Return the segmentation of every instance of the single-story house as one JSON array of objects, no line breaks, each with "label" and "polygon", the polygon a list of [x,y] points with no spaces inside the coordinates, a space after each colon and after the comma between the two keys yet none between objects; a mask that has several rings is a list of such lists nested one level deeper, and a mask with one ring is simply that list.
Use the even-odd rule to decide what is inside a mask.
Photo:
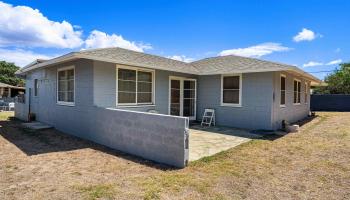
[{"label": "single-story house", "polygon": [[15,86],[0,82],[0,99],[8,99],[13,98],[19,94],[24,94],[25,88],[23,87]]},{"label": "single-story house", "polygon": [[[44,122],[69,133],[148,158],[169,164],[164,157],[154,158],[154,152],[144,156],[146,147],[140,151],[124,146],[128,139],[125,135],[118,139],[119,145],[112,144],[110,137],[103,138],[95,136],[104,132],[125,132],[125,134],[134,134],[126,130],[131,128],[146,130],[155,129],[163,131],[161,138],[162,144],[167,144],[164,134],[176,130],[171,124],[181,121],[188,128],[188,120],[201,120],[205,108],[215,109],[216,125],[236,127],[240,128],[273,130],[281,128],[282,121],[295,122],[307,116],[310,110],[310,85],[320,83],[320,80],[294,66],[257,59],[235,56],[222,56],[207,58],[193,62],[187,63],[149,54],[137,52],[120,48],[102,48],[69,53],[65,55],[42,62],[34,62],[21,69],[16,73],[26,78],[26,102],[21,106],[16,106],[16,116],[25,120],[29,111],[35,114],[38,121]],[[134,147],[147,146],[143,140],[134,143]],[[180,144],[185,143],[183,147],[186,155],[186,138],[181,138]],[[114,110],[114,114],[100,114]],[[140,133],[136,130],[135,137],[140,137]],[[129,114],[133,119],[125,121]],[[187,162],[182,157],[180,162]],[[105,109],[101,113],[97,109]],[[172,139],[171,143],[177,143]]]}]

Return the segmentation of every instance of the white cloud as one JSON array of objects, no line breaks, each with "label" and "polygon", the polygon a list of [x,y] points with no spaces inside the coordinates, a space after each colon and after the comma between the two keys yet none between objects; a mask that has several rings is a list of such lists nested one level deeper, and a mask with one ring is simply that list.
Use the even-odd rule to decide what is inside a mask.
[{"label": "white cloud", "polygon": [[67,48],[75,48],[81,46],[83,42],[81,38],[82,31],[78,30],[67,21],[58,22],[50,20],[42,14],[39,10],[24,6],[14,6],[0,1],[0,46],[25,47],[44,47]]},{"label": "white cloud", "polygon": [[49,56],[32,52],[33,51],[28,51],[20,49],[11,50],[7,49],[1,49],[0,47],[0,60],[4,60],[8,62],[12,62],[14,63],[18,66],[22,67],[32,62],[36,59],[49,59],[52,57],[50,56]]},{"label": "white cloud", "polygon": [[275,52],[280,52],[287,51],[291,50],[291,48],[285,47],[278,43],[263,43],[261,44],[245,48],[240,48],[234,49],[224,50],[219,53],[220,56],[233,55],[248,57],[260,57],[262,56],[271,54]]},{"label": "white cloud", "polygon": [[103,32],[96,30],[92,31],[85,41],[82,38],[82,31],[81,27],[77,25],[73,25],[66,21],[58,22],[50,20],[42,14],[39,10],[26,6],[15,6],[0,1],[0,47],[7,47],[32,48],[36,47],[69,48],[77,48],[85,44],[85,48],[120,47],[141,52],[153,48],[148,44],[138,43],[126,40],[120,35],[113,34],[109,35]]},{"label": "white cloud", "polygon": [[317,37],[322,37],[322,35],[318,34],[316,34],[311,30],[304,28],[303,27],[302,31],[300,31],[297,35],[293,37],[293,40],[296,42],[307,41],[311,41],[313,40]]},{"label": "white cloud", "polygon": [[148,49],[152,49],[151,45],[142,43],[138,43],[124,39],[121,35],[113,34],[109,35],[103,32],[96,30],[92,31],[85,41],[82,37],[82,28],[78,25],[73,25],[66,21],[59,22],[50,20],[38,10],[27,6],[14,6],[0,1],[0,60],[4,60],[9,62],[13,62],[17,65],[22,67],[30,63],[36,59],[48,59],[52,57],[44,54],[34,52],[35,48],[79,48],[83,47],[87,48],[120,47],[141,52]]},{"label": "white cloud", "polygon": [[338,59],[336,60],[331,61],[327,63],[325,64],[327,65],[336,65],[341,63],[342,61],[342,59]]},{"label": "white cloud", "polygon": [[136,51],[143,52],[145,51],[143,50],[151,49],[152,47],[150,44],[136,43],[135,42],[126,40],[120,35],[113,34],[111,35],[105,33],[97,30],[93,30],[88,37],[85,42],[85,48],[96,48],[115,47],[119,47]]},{"label": "white cloud", "polygon": [[184,55],[175,55],[174,56],[170,56],[166,57],[171,59],[180,61],[189,63],[190,62],[194,61],[196,59],[187,57]]},{"label": "white cloud", "polygon": [[321,62],[312,61],[309,61],[308,63],[303,64],[303,67],[307,67],[320,66],[325,64]]},{"label": "white cloud", "polygon": [[312,67],[316,66],[329,65],[336,65],[342,62],[342,59],[338,59],[336,60],[330,61],[326,63],[313,61],[309,61],[308,63],[303,64],[303,67]]}]

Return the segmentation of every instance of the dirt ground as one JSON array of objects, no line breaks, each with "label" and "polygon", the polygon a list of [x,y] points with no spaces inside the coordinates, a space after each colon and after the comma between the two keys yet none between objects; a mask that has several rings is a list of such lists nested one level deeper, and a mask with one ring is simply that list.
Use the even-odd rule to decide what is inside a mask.
[{"label": "dirt ground", "polygon": [[304,124],[299,132],[277,138],[253,140],[224,152],[190,163],[189,167],[179,170],[121,153],[90,142],[67,135],[55,130],[31,131],[20,127],[20,122],[12,119],[13,112],[1,112],[0,117],[0,199],[177,199],[350,199],[350,113],[336,113],[330,112],[318,113],[317,117]]}]

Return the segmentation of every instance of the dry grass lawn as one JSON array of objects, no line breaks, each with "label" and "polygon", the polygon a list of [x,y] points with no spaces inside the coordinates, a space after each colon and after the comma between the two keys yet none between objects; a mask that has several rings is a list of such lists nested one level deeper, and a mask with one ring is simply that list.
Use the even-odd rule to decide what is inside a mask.
[{"label": "dry grass lawn", "polygon": [[275,140],[255,140],[210,157],[191,163],[189,167],[180,170],[170,168],[112,150],[93,143],[63,134],[55,130],[47,130],[35,132],[21,128],[18,121],[8,119],[14,114],[9,112],[2,112],[0,116],[0,199],[350,199],[350,113],[339,113],[325,112],[303,126],[300,132],[288,135]]}]

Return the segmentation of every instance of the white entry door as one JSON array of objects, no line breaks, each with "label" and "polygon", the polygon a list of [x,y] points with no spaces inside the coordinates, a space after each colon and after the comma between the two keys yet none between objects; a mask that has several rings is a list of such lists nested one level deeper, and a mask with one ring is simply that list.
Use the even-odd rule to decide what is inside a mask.
[{"label": "white entry door", "polygon": [[169,84],[169,114],[172,115],[189,117],[190,120],[195,120],[196,118],[196,79],[191,79],[180,77],[170,77]]}]

